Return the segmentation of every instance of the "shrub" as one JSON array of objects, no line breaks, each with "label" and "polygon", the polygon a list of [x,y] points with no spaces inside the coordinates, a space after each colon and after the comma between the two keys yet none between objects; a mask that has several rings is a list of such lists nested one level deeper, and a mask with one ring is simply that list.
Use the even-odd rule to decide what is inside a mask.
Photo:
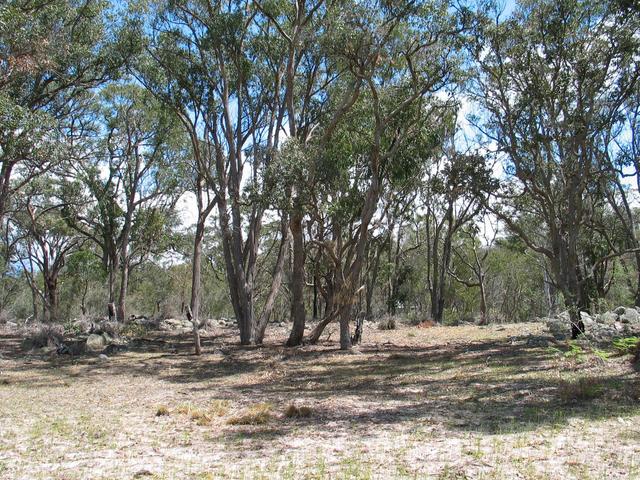
[{"label": "shrub", "polygon": [[396,319],[394,316],[390,315],[385,315],[378,321],[377,328],[380,330],[392,330],[396,329],[397,325]]},{"label": "shrub", "polygon": [[260,425],[268,423],[273,418],[272,413],[272,405],[267,403],[260,403],[249,407],[243,411],[240,415],[230,418],[227,423],[231,425]]},{"label": "shrub", "polygon": [[191,420],[195,421],[197,425],[209,425],[211,422],[211,416],[206,412],[202,411],[198,409],[194,409],[191,413],[190,416]]},{"label": "shrub", "polygon": [[189,404],[181,404],[176,408],[176,412],[182,414],[188,415],[190,419],[194,421],[199,425],[209,425],[212,419],[209,413],[193,405]]}]

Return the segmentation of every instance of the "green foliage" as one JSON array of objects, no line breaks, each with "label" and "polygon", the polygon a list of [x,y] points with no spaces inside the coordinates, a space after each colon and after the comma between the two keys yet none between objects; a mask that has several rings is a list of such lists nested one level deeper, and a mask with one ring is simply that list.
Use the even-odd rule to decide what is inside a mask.
[{"label": "green foliage", "polygon": [[640,337],[631,336],[633,337],[620,338],[613,341],[613,346],[616,351],[621,355],[634,354],[637,350],[640,343]]},{"label": "green foliage", "polygon": [[586,357],[586,353],[580,344],[573,340],[568,342],[568,349],[563,354],[564,357],[568,359],[572,359],[580,362],[584,361]]}]

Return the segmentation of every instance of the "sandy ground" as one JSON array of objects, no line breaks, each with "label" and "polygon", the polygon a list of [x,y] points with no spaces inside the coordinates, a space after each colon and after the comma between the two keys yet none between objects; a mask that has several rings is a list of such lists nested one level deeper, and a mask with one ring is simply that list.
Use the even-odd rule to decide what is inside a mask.
[{"label": "sandy ground", "polygon": [[0,479],[247,478],[374,479],[417,478],[458,479],[569,479],[640,478],[640,377],[626,357],[606,357],[603,352],[579,351],[552,340],[539,324],[421,328],[404,326],[392,331],[365,330],[364,343],[351,353],[337,351],[337,332],[316,346],[288,349],[280,346],[287,334],[284,328],[272,327],[265,348],[239,348],[234,329],[214,329],[204,340],[204,355],[192,356],[188,334],[165,335],[150,333],[132,349],[103,360],[90,355],[73,358],[22,353],[16,337],[6,330],[0,337]]}]

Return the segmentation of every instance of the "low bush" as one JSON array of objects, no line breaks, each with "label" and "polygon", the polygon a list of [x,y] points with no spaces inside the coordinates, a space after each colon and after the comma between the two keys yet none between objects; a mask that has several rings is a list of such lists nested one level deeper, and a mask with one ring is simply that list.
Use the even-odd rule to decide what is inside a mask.
[{"label": "low bush", "polygon": [[227,414],[229,410],[230,406],[230,400],[223,400],[217,399],[212,401],[210,405],[209,412],[211,415],[221,417]]}]

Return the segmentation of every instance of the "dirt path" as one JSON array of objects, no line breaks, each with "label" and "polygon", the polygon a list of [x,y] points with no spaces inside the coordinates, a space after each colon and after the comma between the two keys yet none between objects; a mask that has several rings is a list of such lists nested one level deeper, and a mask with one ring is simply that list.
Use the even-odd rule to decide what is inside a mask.
[{"label": "dirt path", "polygon": [[537,324],[482,327],[402,328],[392,332],[365,331],[365,342],[355,353],[341,354],[333,341],[314,347],[285,349],[277,343],[287,335],[282,328],[271,330],[267,348],[239,349],[233,330],[216,330],[204,342],[204,356],[191,356],[188,335],[157,338],[103,361],[96,357],[46,358],[18,353],[15,339],[5,335],[0,342],[0,478],[113,479],[138,478],[437,478],[441,479],[490,478],[565,479],[640,478],[640,379],[625,357],[603,359],[594,353],[569,351],[567,345],[555,344]]}]

